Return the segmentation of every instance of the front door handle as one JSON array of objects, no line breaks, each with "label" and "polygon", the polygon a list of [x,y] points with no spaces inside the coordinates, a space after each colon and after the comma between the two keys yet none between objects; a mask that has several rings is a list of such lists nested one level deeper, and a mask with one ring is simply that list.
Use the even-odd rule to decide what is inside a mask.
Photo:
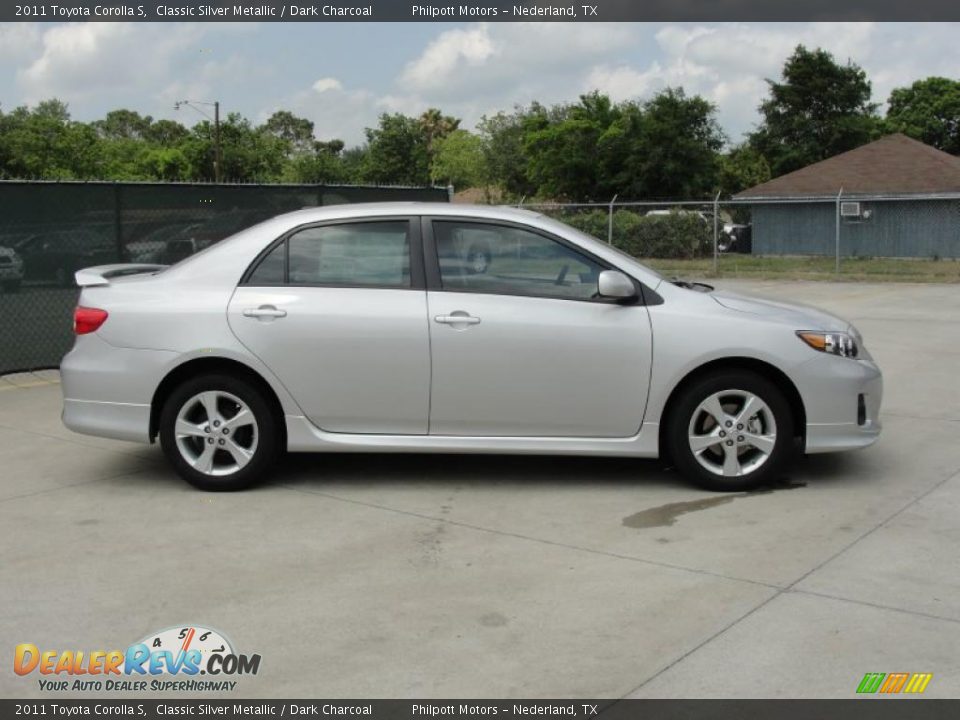
[{"label": "front door handle", "polygon": [[482,319],[470,315],[462,311],[457,311],[448,315],[438,315],[434,317],[435,322],[442,324],[455,325],[475,325],[480,323]]},{"label": "front door handle", "polygon": [[257,308],[248,308],[243,310],[242,316],[267,320],[286,317],[287,311],[271,305],[263,305]]}]

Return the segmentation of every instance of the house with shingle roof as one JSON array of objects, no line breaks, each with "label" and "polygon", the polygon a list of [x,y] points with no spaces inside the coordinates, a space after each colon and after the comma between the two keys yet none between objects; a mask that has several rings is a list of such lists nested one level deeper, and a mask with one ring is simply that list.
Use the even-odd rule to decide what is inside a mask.
[{"label": "house with shingle roof", "polygon": [[758,254],[834,254],[839,213],[841,254],[847,256],[900,257],[960,257],[960,159],[901,134],[894,134],[745,190],[735,196],[736,200],[750,202],[753,230],[753,253]]}]

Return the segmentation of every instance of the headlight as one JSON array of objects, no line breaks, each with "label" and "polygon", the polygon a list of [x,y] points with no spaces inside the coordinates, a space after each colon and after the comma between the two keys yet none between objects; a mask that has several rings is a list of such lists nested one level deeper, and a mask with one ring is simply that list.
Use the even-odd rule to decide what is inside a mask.
[{"label": "headlight", "polygon": [[797,331],[797,336],[815,350],[843,357],[854,358],[858,357],[858,346],[856,341],[850,334],[839,332],[829,332]]}]

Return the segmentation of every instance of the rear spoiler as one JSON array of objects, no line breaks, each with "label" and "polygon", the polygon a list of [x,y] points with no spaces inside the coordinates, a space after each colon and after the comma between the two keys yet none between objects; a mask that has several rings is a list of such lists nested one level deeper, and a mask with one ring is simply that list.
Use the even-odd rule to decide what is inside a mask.
[{"label": "rear spoiler", "polygon": [[111,278],[156,272],[165,268],[169,265],[149,264],[134,264],[114,264],[91,267],[80,270],[75,273],[76,284],[81,287],[102,286],[109,285]]}]

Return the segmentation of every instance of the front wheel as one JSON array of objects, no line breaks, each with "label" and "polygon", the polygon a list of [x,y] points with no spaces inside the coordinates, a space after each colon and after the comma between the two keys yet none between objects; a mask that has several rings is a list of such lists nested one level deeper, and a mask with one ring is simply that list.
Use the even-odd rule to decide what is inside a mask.
[{"label": "front wheel", "polygon": [[208,375],[191,379],[175,389],[163,407],[160,420],[160,440],[164,453],[180,475],[195,487],[210,491],[237,490],[248,487],[265,477],[276,460],[278,449],[276,422],[268,404],[260,391],[248,382],[227,376]]},{"label": "front wheel", "polygon": [[682,391],[668,417],[667,436],[668,449],[677,468],[688,478],[705,489],[720,491],[737,491],[750,490],[773,480],[793,448],[793,417],[788,403],[780,389],[764,377],[748,371],[726,371],[700,379]]}]

